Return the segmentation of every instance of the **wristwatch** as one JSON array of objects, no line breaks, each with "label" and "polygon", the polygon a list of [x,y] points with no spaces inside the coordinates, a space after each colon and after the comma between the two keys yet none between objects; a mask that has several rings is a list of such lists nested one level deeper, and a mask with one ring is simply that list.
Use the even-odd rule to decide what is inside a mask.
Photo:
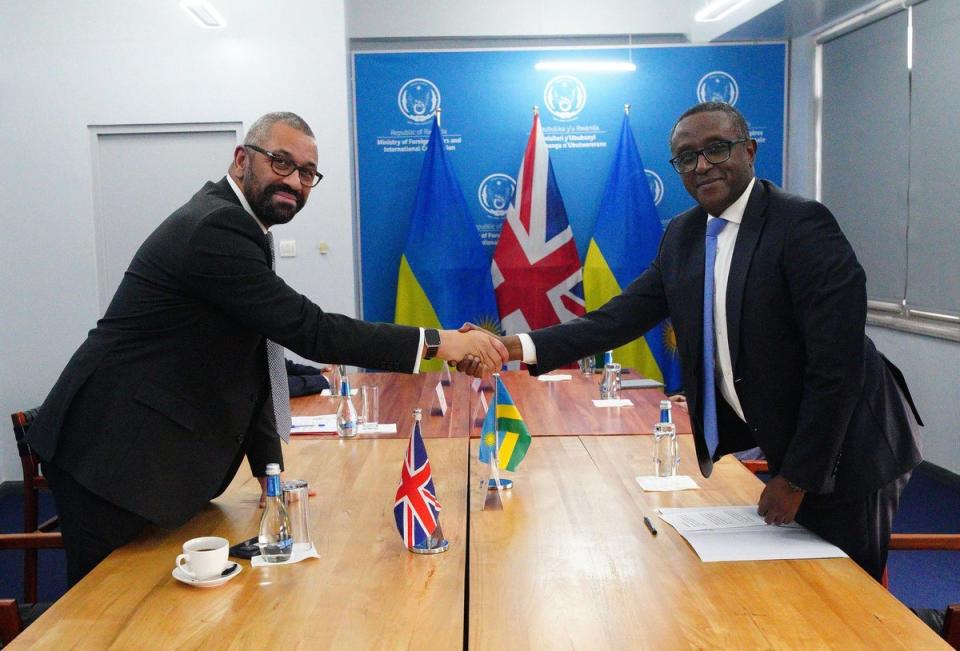
[{"label": "wristwatch", "polygon": [[427,350],[424,359],[427,360],[433,359],[436,355],[439,349],[441,342],[440,334],[437,329],[431,329],[424,329],[424,340],[427,346]]}]

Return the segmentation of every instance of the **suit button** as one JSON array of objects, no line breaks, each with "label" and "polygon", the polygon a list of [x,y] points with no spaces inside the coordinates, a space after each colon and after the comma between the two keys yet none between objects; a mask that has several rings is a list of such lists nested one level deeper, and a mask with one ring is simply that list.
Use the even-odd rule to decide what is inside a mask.
[{"label": "suit button", "polygon": [[245,438],[243,434],[239,434],[236,436],[236,440],[238,443],[242,443],[244,439]]}]

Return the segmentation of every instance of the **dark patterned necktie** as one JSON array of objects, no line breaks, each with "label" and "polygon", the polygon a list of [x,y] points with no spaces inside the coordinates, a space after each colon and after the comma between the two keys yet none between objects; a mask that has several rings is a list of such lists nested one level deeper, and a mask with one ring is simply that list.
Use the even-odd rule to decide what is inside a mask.
[{"label": "dark patterned necktie", "polygon": [[716,218],[708,221],[706,232],[705,253],[703,317],[703,412],[704,436],[709,454],[712,458],[716,451],[719,441],[717,421],[716,398],[714,304],[715,285],[714,270],[717,248],[717,237],[727,224],[727,220]]},{"label": "dark patterned necktie", "polygon": [[[278,435],[284,442],[289,443],[291,428],[291,417],[289,401],[289,389],[286,370],[284,347],[269,339],[265,340],[275,423]],[[266,236],[270,259],[270,265],[273,270],[274,266],[273,235],[268,232]]]}]

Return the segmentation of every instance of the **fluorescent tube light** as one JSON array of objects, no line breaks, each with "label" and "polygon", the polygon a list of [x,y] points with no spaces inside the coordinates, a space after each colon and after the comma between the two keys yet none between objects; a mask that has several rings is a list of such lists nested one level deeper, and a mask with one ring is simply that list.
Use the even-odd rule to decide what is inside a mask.
[{"label": "fluorescent tube light", "polygon": [[203,0],[181,0],[180,7],[197,22],[197,24],[206,29],[220,28],[226,25],[225,21],[216,9],[210,3]]},{"label": "fluorescent tube light", "polygon": [[581,60],[558,60],[554,61],[541,61],[535,64],[535,69],[539,71],[604,71],[631,72],[636,70],[636,65],[627,61],[609,61],[597,60],[593,61]]},{"label": "fluorescent tube light", "polygon": [[724,18],[745,4],[750,0],[713,0],[702,9],[695,14],[694,19],[698,22],[709,22],[718,21]]}]

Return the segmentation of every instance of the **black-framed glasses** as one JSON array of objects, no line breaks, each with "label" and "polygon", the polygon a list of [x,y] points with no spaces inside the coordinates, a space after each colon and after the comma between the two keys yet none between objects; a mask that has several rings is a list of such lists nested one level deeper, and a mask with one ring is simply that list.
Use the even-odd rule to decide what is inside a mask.
[{"label": "black-framed glasses", "polygon": [[310,187],[315,187],[323,177],[322,173],[308,167],[298,166],[290,159],[272,152],[253,145],[245,144],[244,147],[260,153],[269,159],[272,170],[277,174],[284,177],[289,176],[295,171],[299,173],[299,178],[302,185]]},{"label": "black-framed glasses", "polygon": [[718,164],[726,161],[732,156],[732,147],[737,144],[749,141],[749,138],[742,138],[734,141],[721,141],[713,143],[704,148],[694,151],[684,152],[669,160],[669,162],[679,174],[684,174],[694,170],[697,166],[700,155],[703,155],[706,161],[712,164]]}]

